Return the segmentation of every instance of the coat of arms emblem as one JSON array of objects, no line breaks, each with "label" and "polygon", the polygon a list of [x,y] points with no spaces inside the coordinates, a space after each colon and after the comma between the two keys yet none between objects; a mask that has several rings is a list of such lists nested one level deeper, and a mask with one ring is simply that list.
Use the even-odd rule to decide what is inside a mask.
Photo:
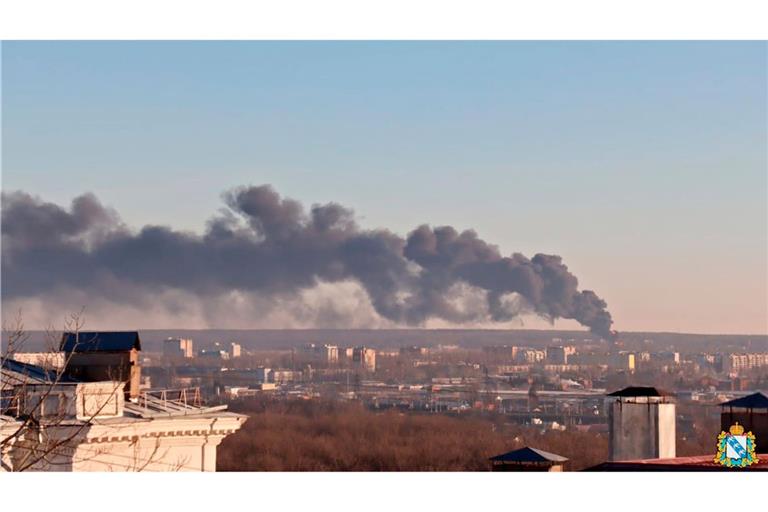
[{"label": "coat of arms emblem", "polygon": [[730,468],[734,468],[745,467],[758,462],[758,458],[755,451],[756,447],[755,436],[751,431],[745,433],[743,426],[737,422],[729,428],[729,432],[722,431],[719,435],[717,447],[718,451],[715,457],[714,462]]}]

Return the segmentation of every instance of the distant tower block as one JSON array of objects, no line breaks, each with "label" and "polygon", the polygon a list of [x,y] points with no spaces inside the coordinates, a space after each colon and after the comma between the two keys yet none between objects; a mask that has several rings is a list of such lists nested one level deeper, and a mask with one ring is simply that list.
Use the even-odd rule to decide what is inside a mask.
[{"label": "distant tower block", "polygon": [[675,404],[669,401],[670,395],[653,387],[628,387],[607,395],[616,399],[609,406],[609,461],[619,461],[641,459],[672,458],[676,457],[675,440],[676,436],[675,421]]}]

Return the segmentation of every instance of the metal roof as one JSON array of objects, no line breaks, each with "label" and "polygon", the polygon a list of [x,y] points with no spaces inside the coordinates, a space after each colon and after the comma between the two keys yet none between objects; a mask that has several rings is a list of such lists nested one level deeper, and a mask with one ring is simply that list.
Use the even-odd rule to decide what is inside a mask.
[{"label": "metal roof", "polygon": [[91,332],[63,333],[60,349],[65,352],[118,352],[129,351],[133,349],[141,350],[140,339],[137,331],[122,331],[118,332]]},{"label": "metal roof", "polygon": [[747,396],[735,399],[720,404],[721,406],[749,408],[754,409],[768,409],[768,398],[763,393],[758,392]]},{"label": "metal roof", "polygon": [[62,383],[79,382],[63,374],[59,375],[55,370],[51,370],[35,365],[14,360],[10,358],[4,358],[2,361],[2,387],[5,388],[26,384],[36,384],[57,382]]},{"label": "metal roof", "polygon": [[[713,462],[713,455],[704,455],[690,456],[662,459],[642,459],[623,461],[609,461],[584,469],[587,472],[638,472],[642,471],[665,472],[689,472],[712,471],[734,471],[736,470]],[[758,462],[735,471],[768,471],[768,454],[758,454]]]},{"label": "metal roof", "polygon": [[167,417],[199,415],[222,412],[227,410],[228,405],[210,406],[197,406],[175,402],[165,401],[151,396],[148,400],[144,400],[139,403],[125,401],[124,410],[132,415],[144,418]]},{"label": "metal roof", "polygon": [[520,449],[511,451],[491,458],[488,460],[502,462],[565,462],[569,460],[562,456],[537,449],[529,447],[525,447]]},{"label": "metal roof", "polygon": [[607,396],[626,397],[656,397],[671,396],[671,393],[654,387],[644,386],[631,386],[608,394]]}]

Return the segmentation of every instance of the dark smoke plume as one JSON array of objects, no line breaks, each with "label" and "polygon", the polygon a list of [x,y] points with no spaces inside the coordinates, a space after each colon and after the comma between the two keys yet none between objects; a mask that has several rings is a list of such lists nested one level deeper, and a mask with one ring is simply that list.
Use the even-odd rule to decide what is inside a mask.
[{"label": "dark smoke plume", "polygon": [[[323,282],[357,281],[365,289],[377,314],[398,324],[418,325],[435,318],[457,323],[482,320],[507,321],[523,313],[533,313],[550,320],[561,318],[576,320],[604,338],[610,338],[611,317],[603,300],[590,290],[578,290],[578,281],[556,255],[537,254],[531,259],[517,253],[506,257],[471,230],[460,232],[449,226],[437,227],[419,226],[404,239],[388,230],[363,230],[357,225],[352,211],[334,203],[313,206],[307,212],[299,202],[279,196],[270,186],[236,188],[223,195],[227,210],[210,220],[203,236],[159,226],[147,226],[134,233],[122,223],[117,213],[102,205],[92,193],[77,197],[68,210],[21,192],[2,194],[2,297],[8,299],[43,296],[59,288],[82,290],[91,296],[126,302],[136,301],[136,294],[150,294],[169,289],[184,290],[204,297],[238,290],[263,296],[292,296]],[[482,301],[455,301],[469,290],[482,291]]]}]

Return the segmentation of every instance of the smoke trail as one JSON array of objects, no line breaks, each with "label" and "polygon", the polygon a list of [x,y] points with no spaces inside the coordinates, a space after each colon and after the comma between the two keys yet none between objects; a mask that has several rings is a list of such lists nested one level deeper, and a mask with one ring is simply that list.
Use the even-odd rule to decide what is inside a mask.
[{"label": "smoke trail", "polygon": [[[295,297],[321,283],[357,282],[364,288],[377,315],[402,325],[419,325],[430,319],[441,319],[459,324],[481,320],[503,322],[525,313],[533,313],[550,320],[561,318],[576,320],[602,337],[609,338],[612,321],[605,302],[590,290],[578,290],[578,281],[556,255],[537,254],[530,259],[517,253],[506,257],[471,230],[460,232],[449,226],[418,226],[405,239],[387,230],[361,230],[352,211],[337,204],[314,205],[307,211],[299,202],[280,196],[270,185],[232,189],[223,195],[226,210],[209,220],[205,233],[198,235],[159,226],[146,226],[136,233],[128,229],[117,214],[89,193],[76,198],[68,209],[19,192],[2,194],[2,295],[4,299],[45,296],[60,289],[78,290],[87,296],[136,305],[148,296],[176,290],[206,297],[238,292],[257,297]],[[481,291],[483,300],[455,300],[467,296],[468,290]]]}]

